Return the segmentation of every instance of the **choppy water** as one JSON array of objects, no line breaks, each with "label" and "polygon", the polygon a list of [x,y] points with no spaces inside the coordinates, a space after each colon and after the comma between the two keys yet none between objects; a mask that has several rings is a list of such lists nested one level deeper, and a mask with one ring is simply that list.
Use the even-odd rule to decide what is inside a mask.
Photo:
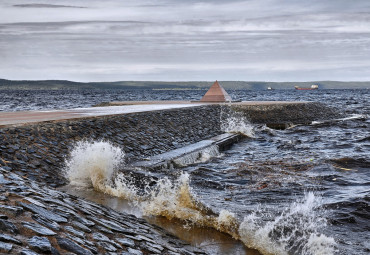
[{"label": "choppy water", "polygon": [[[161,215],[170,219],[181,218],[190,225],[194,223],[228,233],[241,240],[244,244],[257,249],[266,254],[370,254],[370,90],[345,90],[285,91],[273,91],[235,91],[229,92],[234,99],[249,100],[306,100],[323,102],[346,113],[349,118],[292,127],[286,130],[274,130],[261,126],[244,126],[253,137],[236,144],[229,150],[205,162],[195,164],[173,171],[165,177],[149,185],[144,190],[128,177],[123,175],[116,176],[113,170],[119,165],[123,152],[108,144],[91,142],[77,146],[69,163],[70,176],[78,183],[93,182],[96,189],[130,200],[146,215]],[[3,99],[0,107],[2,111],[41,109],[56,109],[84,107],[105,101],[134,100],[156,100],[199,99],[204,92],[200,91],[132,91],[84,91],[0,92]],[[90,155],[96,162],[93,169],[83,163],[85,155]],[[109,159],[108,161],[96,159],[96,155]],[[102,147],[107,154],[101,154]],[[116,182],[107,181],[112,177]],[[230,255],[235,251],[230,247]]]}]

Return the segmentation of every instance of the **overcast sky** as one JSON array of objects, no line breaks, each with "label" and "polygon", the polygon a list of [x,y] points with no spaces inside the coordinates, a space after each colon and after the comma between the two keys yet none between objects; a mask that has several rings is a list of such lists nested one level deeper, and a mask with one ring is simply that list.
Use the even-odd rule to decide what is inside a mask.
[{"label": "overcast sky", "polygon": [[359,81],[370,80],[370,0],[213,0],[156,0],[0,0],[0,78],[13,79],[63,79],[79,81],[156,80],[168,81],[215,80],[301,81],[330,80]]}]

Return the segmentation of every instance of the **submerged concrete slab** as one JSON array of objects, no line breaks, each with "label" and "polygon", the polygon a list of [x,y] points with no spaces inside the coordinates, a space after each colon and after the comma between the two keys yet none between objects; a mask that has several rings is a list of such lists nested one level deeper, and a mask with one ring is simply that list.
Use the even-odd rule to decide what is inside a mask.
[{"label": "submerged concrete slab", "polygon": [[[216,146],[219,151],[224,151],[227,147],[240,140],[245,136],[235,133],[225,133],[209,139],[203,140],[199,142],[177,149],[161,154],[151,157],[146,160],[133,163],[131,167],[137,167],[147,169],[171,168],[171,166],[177,165],[181,164],[179,163],[184,157],[191,156],[191,158],[196,160],[202,156],[201,153],[212,146]],[[196,163],[194,162],[186,162],[189,164]]]}]

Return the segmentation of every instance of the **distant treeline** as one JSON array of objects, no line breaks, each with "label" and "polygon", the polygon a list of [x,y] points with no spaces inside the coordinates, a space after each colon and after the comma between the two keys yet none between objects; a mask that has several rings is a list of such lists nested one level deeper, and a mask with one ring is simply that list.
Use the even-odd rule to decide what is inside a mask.
[{"label": "distant treeline", "polygon": [[[0,90],[10,89],[17,90],[57,90],[66,89],[70,90],[89,89],[208,89],[213,83],[213,81],[208,82],[204,81],[174,82],[148,81],[128,81],[106,82],[89,82],[85,83],[81,82],[75,82],[64,80],[42,80],[38,81],[32,80],[12,80],[0,79]],[[295,82],[285,82],[241,81],[218,81],[225,89],[230,89],[265,90],[269,87],[273,89],[294,89],[294,86],[309,87],[314,84],[319,85],[319,89],[370,89],[370,82],[352,82],[330,81]]]}]

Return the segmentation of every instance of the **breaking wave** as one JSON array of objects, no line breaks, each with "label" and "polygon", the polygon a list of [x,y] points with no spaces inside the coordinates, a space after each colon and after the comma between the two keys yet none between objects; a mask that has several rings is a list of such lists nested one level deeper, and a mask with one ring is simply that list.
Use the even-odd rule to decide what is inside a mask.
[{"label": "breaking wave", "polygon": [[65,173],[70,182],[70,184],[76,187],[81,187],[92,186],[96,190],[110,195],[127,199],[132,199],[136,197],[137,189],[128,178],[127,178],[122,174],[117,174],[117,169],[124,164],[124,158],[125,154],[119,147],[113,146],[110,142],[100,141],[93,142],[85,141],[81,141],[76,143],[70,154],[70,158],[66,160]]},{"label": "breaking wave", "polygon": [[249,137],[255,137],[255,134],[254,127],[248,119],[240,113],[239,113],[235,111],[229,111],[223,110],[221,113],[221,130],[225,132],[232,133],[240,133],[245,135]]},{"label": "breaking wave", "polygon": [[121,173],[116,173],[123,163],[124,153],[120,148],[114,146],[108,142],[84,142],[77,143],[72,151],[70,159],[66,163],[66,172],[71,184],[84,186],[91,185],[98,191],[129,200],[139,207],[144,215],[151,216],[162,216],[168,219],[179,219],[186,222],[185,226],[194,225],[205,227],[211,227],[228,234],[241,241],[248,247],[257,249],[264,254],[303,254],[307,255],[334,254],[336,244],[333,238],[327,237],[319,232],[326,226],[326,220],[317,213],[320,205],[320,198],[311,193],[306,194],[305,198],[293,203],[278,216],[267,222],[263,219],[269,218],[257,211],[248,215],[241,221],[233,212],[223,209],[216,213],[200,202],[191,187],[189,173],[181,173],[177,179],[173,180],[167,177],[157,180],[154,186],[145,185],[145,189],[140,191],[129,178]]},{"label": "breaking wave", "polygon": [[263,222],[263,216],[257,216],[257,213],[253,213],[245,217],[239,228],[240,239],[249,247],[257,249],[264,254],[293,254],[316,255],[323,255],[334,254],[336,245],[334,239],[319,232],[326,226],[326,220],[318,215],[319,206],[321,205],[321,201],[320,197],[315,196],[311,191],[305,195],[304,199],[294,202],[272,221]]}]

